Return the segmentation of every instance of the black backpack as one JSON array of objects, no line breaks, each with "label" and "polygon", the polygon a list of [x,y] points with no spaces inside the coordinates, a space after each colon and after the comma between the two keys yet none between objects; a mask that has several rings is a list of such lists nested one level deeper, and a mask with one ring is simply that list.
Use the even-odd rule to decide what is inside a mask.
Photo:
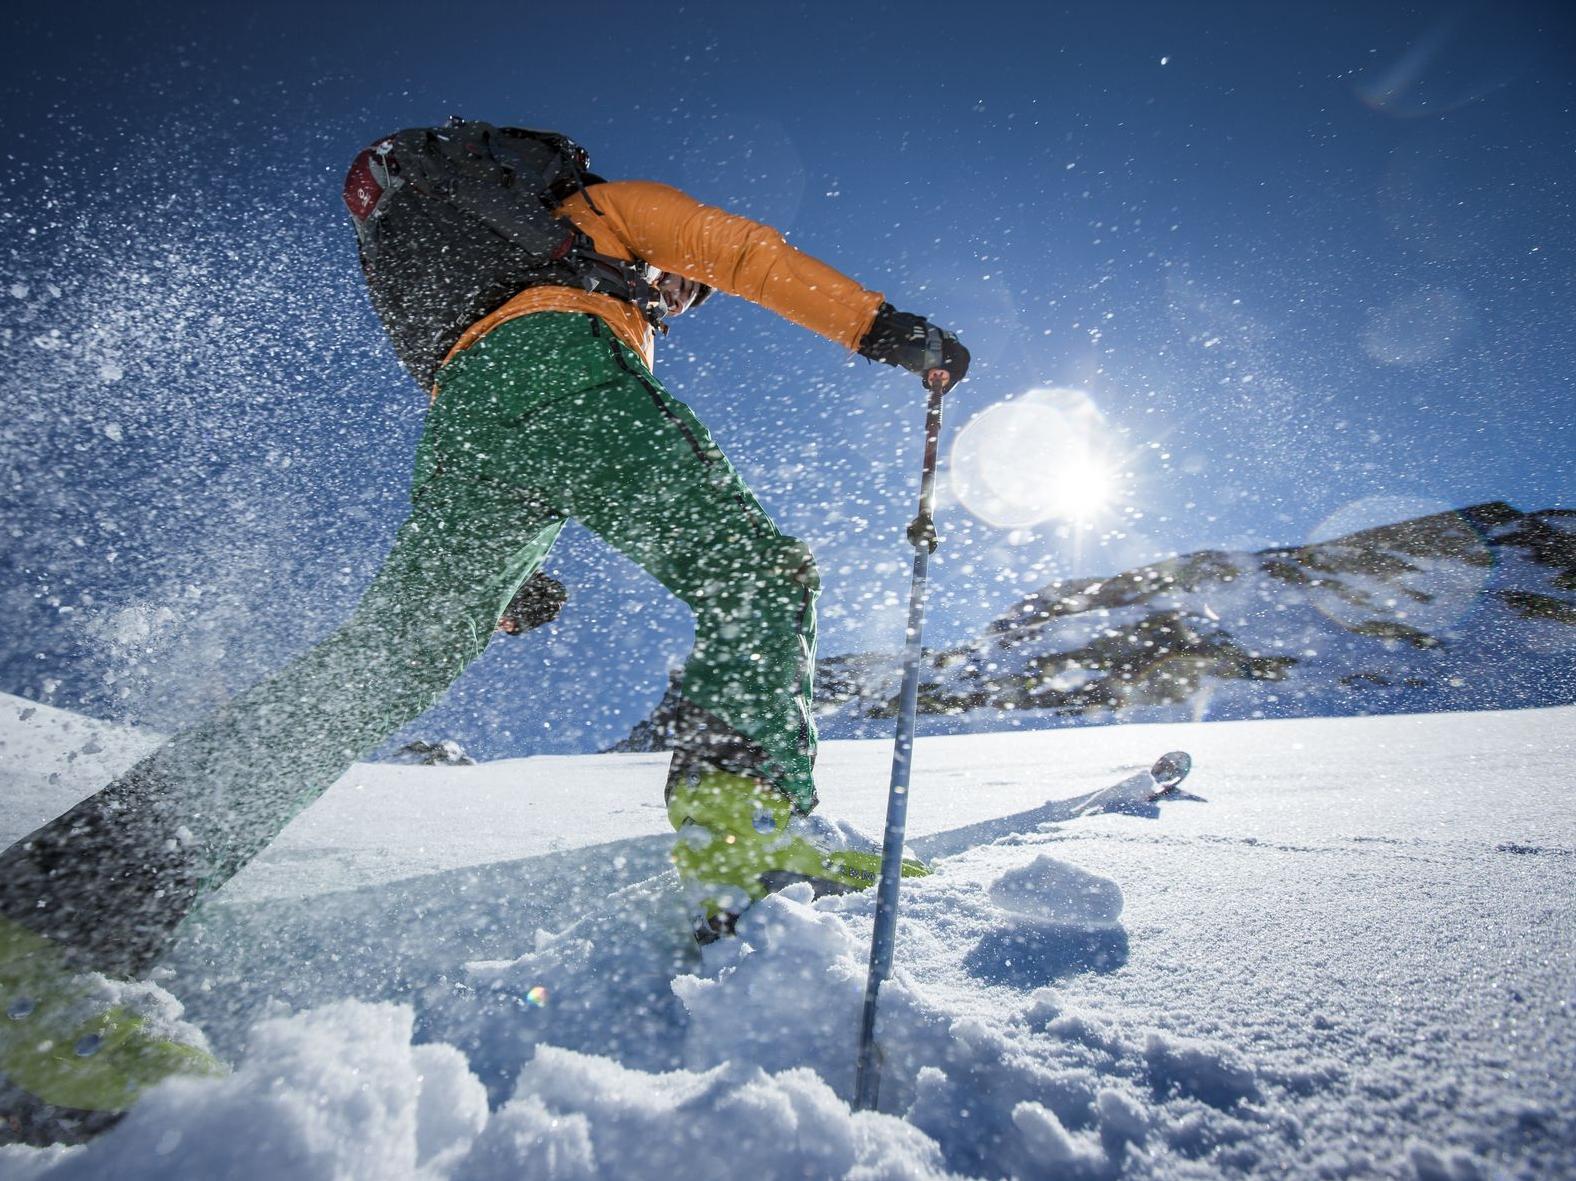
[{"label": "black backpack", "polygon": [[445,357],[467,328],[526,288],[546,284],[577,287],[609,294],[636,304],[652,323],[660,325],[663,304],[644,261],[627,262],[596,253],[587,237],[551,213],[568,196],[602,180],[588,171],[587,153],[569,138],[553,132],[503,127],[453,117],[444,127],[403,130],[378,141],[355,157],[345,180],[344,199],[356,228],[361,262],[372,302],[403,366],[424,386],[430,386]]}]

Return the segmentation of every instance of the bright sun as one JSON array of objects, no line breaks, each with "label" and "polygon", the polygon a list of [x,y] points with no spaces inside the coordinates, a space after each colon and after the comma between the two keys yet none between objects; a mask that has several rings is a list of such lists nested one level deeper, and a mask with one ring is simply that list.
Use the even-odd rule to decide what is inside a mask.
[{"label": "bright sun", "polygon": [[1052,485],[1048,501],[1051,508],[1050,516],[1085,522],[1097,517],[1110,506],[1115,489],[1115,472],[1107,460],[1091,450],[1081,455],[1065,455]]},{"label": "bright sun", "polygon": [[1021,398],[996,404],[981,412],[960,432],[952,453],[951,482],[959,501],[975,516],[998,526],[1023,526],[1054,519],[1075,523],[1092,523],[1112,507],[1119,492],[1119,470],[1102,416],[1086,393],[1067,389],[1035,390]]}]

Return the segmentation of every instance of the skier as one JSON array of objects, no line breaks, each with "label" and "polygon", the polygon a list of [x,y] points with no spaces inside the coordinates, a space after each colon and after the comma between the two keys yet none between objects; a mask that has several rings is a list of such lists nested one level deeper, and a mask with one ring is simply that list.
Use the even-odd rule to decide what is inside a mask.
[{"label": "skier", "polygon": [[[172,739],[95,795],[0,854],[0,1009],[0,1074],[49,1104],[114,1112],[160,1076],[212,1068],[200,1051],[165,1040],[122,1008],[81,1018],[82,971],[134,978],[149,970],[189,911],[239,870],[366,751],[433,703],[500,628],[515,633],[557,611],[562,591],[534,576],[566,520],[575,518],[631,558],[694,610],[696,639],[684,672],[666,801],[679,838],[673,855],[705,939],[728,934],[740,909],[788,881],[810,879],[820,891],[872,885],[880,857],[838,847],[832,826],[816,823],[811,702],[818,572],[807,546],[779,530],[701,423],[652,376],[654,332],[717,290],[744,297],[867,357],[956,385],[970,358],[956,338],[787,244],[780,233],[651,181],[607,181],[589,172],[585,152],[561,135],[459,122],[395,135],[359,155],[345,187],[373,300],[402,362],[434,396],[416,458],[411,513],[351,619],[287,667]],[[543,208],[560,243],[547,252],[531,246]]]}]

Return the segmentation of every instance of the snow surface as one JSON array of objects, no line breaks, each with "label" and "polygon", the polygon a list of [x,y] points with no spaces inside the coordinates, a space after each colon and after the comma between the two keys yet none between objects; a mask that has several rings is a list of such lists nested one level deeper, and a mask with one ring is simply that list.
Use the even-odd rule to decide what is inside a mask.
[{"label": "snow surface", "polygon": [[[0,1178],[27,1178],[773,1178],[1367,1176],[1442,1178],[1576,1176],[1576,813],[1569,801],[1576,707],[1514,712],[1116,727],[920,739],[909,832],[938,873],[905,883],[896,975],[882,993],[882,1112],[853,1114],[847,1104],[873,906],[866,895],[814,901],[798,886],[748,912],[738,939],[695,950],[667,883],[662,755],[535,758],[464,767],[356,766],[194,920],[158,978],[236,1069],[227,1079],[169,1081],[101,1139],[77,1148],[0,1147]],[[0,840],[12,840],[92,790],[157,739],[0,697]],[[825,811],[879,832],[890,750],[882,742],[827,742],[820,767]],[[1142,768],[1169,749],[1191,750],[1196,766],[1180,797],[1144,804]]]}]

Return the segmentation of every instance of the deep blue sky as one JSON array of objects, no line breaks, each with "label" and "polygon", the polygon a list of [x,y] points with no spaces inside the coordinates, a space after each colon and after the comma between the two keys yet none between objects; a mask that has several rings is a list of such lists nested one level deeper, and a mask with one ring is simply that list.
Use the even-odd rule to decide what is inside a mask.
[{"label": "deep blue sky", "polygon": [[[1576,225],[1576,17],[1562,4],[474,4],[459,16],[398,4],[55,4],[7,14],[0,43],[0,342],[5,346],[0,688],[166,727],[275,666],[348,612],[399,522],[426,400],[396,367],[364,299],[338,191],[347,160],[377,134],[458,114],[573,133],[606,176],[656,178],[763,220],[908,308],[953,325],[976,353],[974,377],[953,399],[949,436],[985,408],[1044,385],[1087,391],[1126,459],[1123,503],[1092,529],[1001,529],[948,506],[935,573],[932,637],[955,641],[1052,576],[1109,573],[1168,552],[1288,543],[1399,507],[1509,500],[1525,508],[1576,504]],[[660,344],[657,373],[700,412],[782,525],[815,545],[825,577],[823,653],[897,646],[921,419],[919,386],[735,300],[717,299]],[[550,561],[576,597],[550,633],[495,645],[418,732],[455,735],[482,754],[581,749],[614,740],[652,703],[688,643],[685,610],[578,530]]]}]

